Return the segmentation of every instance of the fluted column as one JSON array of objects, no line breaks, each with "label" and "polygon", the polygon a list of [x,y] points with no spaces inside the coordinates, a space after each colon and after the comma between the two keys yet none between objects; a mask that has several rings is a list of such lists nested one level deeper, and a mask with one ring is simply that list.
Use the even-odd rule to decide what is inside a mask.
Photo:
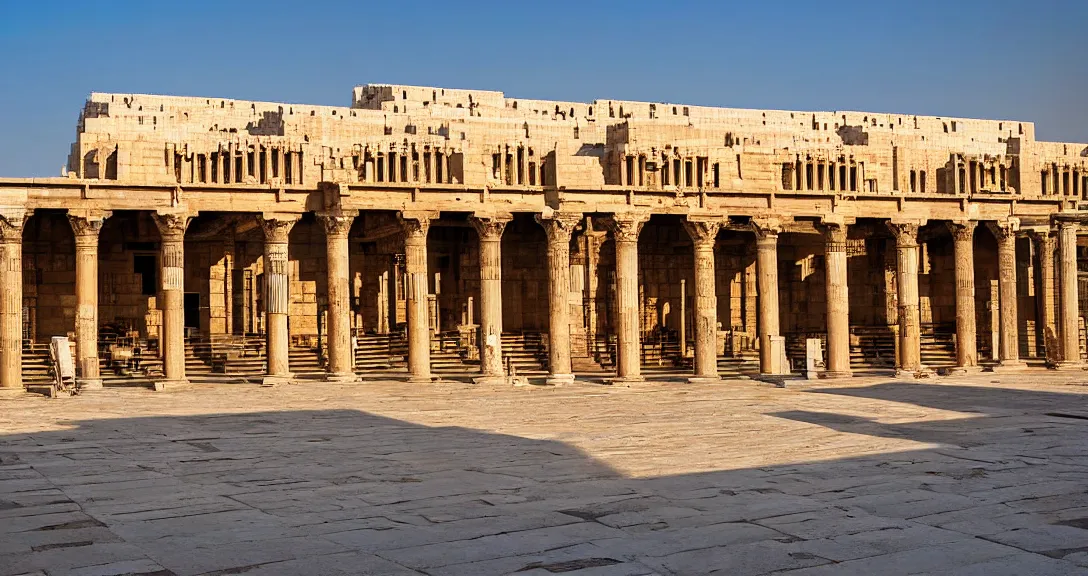
[{"label": "fluted column", "polygon": [[551,213],[546,215],[536,215],[536,221],[544,228],[547,238],[547,252],[549,287],[549,373],[546,383],[550,385],[562,385],[574,381],[571,354],[570,305],[570,241],[573,232],[581,221],[582,215],[578,213]]},{"label": "fluted column", "polygon": [[760,357],[760,373],[764,375],[781,375],[790,372],[783,358],[784,348],[780,332],[778,281],[778,263],[777,254],[778,238],[782,228],[780,220],[772,218],[758,218],[752,220],[752,230],[755,234],[757,253],[757,298]]},{"label": "fluted column", "polygon": [[1019,220],[1013,217],[999,222],[988,222],[988,227],[995,236],[998,244],[1000,326],[999,369],[1020,369],[1025,365],[1019,358],[1017,285],[1016,270],[1016,236],[1019,229]]},{"label": "fluted column", "polygon": [[919,259],[918,233],[921,222],[893,222],[886,223],[896,240],[897,262],[897,288],[899,339],[899,364],[897,368],[897,376],[914,376],[923,371],[920,353],[920,309],[918,283]]},{"label": "fluted column", "polygon": [[164,369],[164,379],[153,384],[156,390],[185,386],[188,382],[185,373],[184,324],[184,241],[185,231],[191,219],[188,213],[153,213],[152,216],[158,228],[161,239],[160,255],[161,281],[163,300],[160,308],[162,313],[162,324],[160,334],[160,347],[163,355]]},{"label": "fluted column", "polygon": [[716,350],[717,328],[717,304],[714,249],[717,235],[721,227],[721,219],[695,219],[689,216],[683,225],[693,242],[695,303],[694,318],[694,375],[688,380],[694,382],[719,381]]},{"label": "fluted column", "polygon": [[295,214],[263,214],[258,218],[265,235],[264,253],[265,309],[266,351],[267,370],[263,383],[267,386],[288,383],[292,380],[289,364],[289,333],[288,320],[290,299],[289,292],[289,233],[300,217]]},{"label": "fluted column", "polygon": [[504,374],[501,344],[502,325],[501,262],[501,238],[506,225],[513,217],[509,214],[474,214],[469,220],[478,235],[480,276],[480,296],[479,341],[481,365],[481,378],[477,379],[478,383],[497,383],[502,381]]},{"label": "fluted column", "polygon": [[77,350],[75,362],[78,369],[77,385],[81,389],[98,389],[102,387],[98,354],[98,263],[99,233],[105,220],[110,214],[109,212],[83,210],[78,212],[73,210],[67,215],[75,236],[76,282],[76,312],[75,329],[77,344]]},{"label": "fluted column", "polygon": [[232,230],[223,244],[223,265],[224,323],[224,333],[230,335],[234,333],[233,303],[235,254],[235,242]]},{"label": "fluted column", "polygon": [[326,232],[327,259],[327,339],[328,361],[325,380],[343,382],[357,381],[354,369],[351,341],[351,316],[349,264],[349,244],[348,237],[355,215],[341,212],[328,212],[317,215]]},{"label": "fluted column", "polygon": [[1061,347],[1059,331],[1056,318],[1057,310],[1056,301],[1058,297],[1056,285],[1055,257],[1056,231],[1049,229],[1033,230],[1031,234],[1038,256],[1040,284],[1041,293],[1038,298],[1038,315],[1041,319],[1045,356],[1049,365],[1056,368],[1059,364],[1061,359]]},{"label": "fluted column", "polygon": [[1061,367],[1082,368],[1079,347],[1079,321],[1078,272],[1076,251],[1078,222],[1061,220],[1058,224],[1058,241],[1060,268],[1060,291],[1059,295],[1061,323],[1061,348],[1062,358]]},{"label": "fluted column", "polygon": [[641,373],[640,314],[638,268],[638,236],[649,215],[638,213],[617,213],[610,218],[608,223],[614,239],[616,264],[615,263],[617,334],[617,382],[643,381]]},{"label": "fluted column", "polygon": [[980,369],[978,365],[975,298],[974,234],[977,224],[973,221],[955,221],[946,223],[953,237],[955,266],[956,353],[957,363],[953,373],[976,372]]},{"label": "fluted column", "polygon": [[825,266],[827,353],[824,376],[828,378],[837,378],[850,377],[852,373],[850,365],[849,294],[846,245],[848,226],[845,222],[838,223],[825,221],[823,228],[825,240]]},{"label": "fluted column", "polygon": [[438,217],[438,212],[403,212],[399,218],[404,232],[404,239],[407,281],[406,288],[408,335],[408,356],[409,382],[431,382],[428,285],[427,238],[431,220]]},{"label": "fluted column", "polygon": [[25,389],[22,380],[22,297],[23,267],[22,250],[23,226],[33,211],[21,208],[0,209],[0,284],[3,288],[2,305],[0,309],[0,396],[15,395],[23,393]]}]

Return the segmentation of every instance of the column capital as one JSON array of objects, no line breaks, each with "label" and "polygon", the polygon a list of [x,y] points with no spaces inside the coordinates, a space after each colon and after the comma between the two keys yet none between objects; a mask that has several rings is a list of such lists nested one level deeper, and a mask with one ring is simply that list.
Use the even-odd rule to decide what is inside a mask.
[{"label": "column capital", "polygon": [[472,214],[469,219],[469,222],[476,231],[481,241],[496,241],[500,240],[506,225],[512,220],[513,216],[509,213],[482,213],[478,212]]},{"label": "column capital", "polygon": [[582,213],[561,212],[547,211],[534,217],[535,221],[543,227],[547,236],[549,243],[552,244],[559,242],[569,242],[573,233],[578,227],[582,221],[583,217]]},{"label": "column capital", "polygon": [[824,236],[828,250],[833,248],[837,251],[845,251],[845,245],[847,238],[849,226],[856,223],[856,219],[852,217],[844,217],[840,216],[834,217],[829,216],[822,219],[821,223],[816,225],[816,229]]},{"label": "column capital", "polygon": [[438,218],[440,213],[436,211],[402,211],[398,216],[399,222],[405,235],[405,244],[425,244],[431,221]]},{"label": "column capital", "polygon": [[357,213],[353,211],[344,212],[342,211],[317,212],[317,218],[322,224],[328,237],[339,238],[347,238]]},{"label": "column capital", "polygon": [[977,221],[969,220],[955,220],[946,222],[946,226],[955,241],[972,241],[974,237],[974,233],[978,223]]},{"label": "column capital", "polygon": [[1060,231],[1063,231],[1071,229],[1074,230],[1079,230],[1079,222],[1075,220],[1065,219],[1057,219],[1056,217],[1054,224],[1056,229]]},{"label": "column capital", "polygon": [[158,229],[163,241],[183,241],[185,232],[192,219],[193,215],[186,212],[153,212],[151,215]]},{"label": "column capital", "polygon": [[258,216],[258,222],[262,229],[267,243],[288,243],[288,238],[291,230],[301,217],[297,214],[277,213],[263,213]]},{"label": "column capital", "polygon": [[927,222],[924,220],[897,220],[893,219],[886,222],[887,227],[892,234],[896,241],[897,247],[903,248],[916,247],[918,244],[918,235],[920,227]]},{"label": "column capital", "polygon": [[986,223],[987,228],[994,234],[995,238],[1000,241],[1006,240],[1010,237],[1015,237],[1020,227],[1020,222],[1019,218],[1012,217],[998,221],[991,221]]},{"label": "column capital", "polygon": [[757,243],[764,243],[777,242],[778,236],[784,229],[782,222],[779,218],[766,216],[752,217],[749,226],[751,231],[755,234]]},{"label": "column capital", "polygon": [[637,242],[639,234],[643,226],[648,220],[650,215],[646,212],[624,212],[620,213],[614,213],[606,219],[606,225],[612,233],[616,242]]},{"label": "column capital", "polygon": [[84,245],[97,245],[97,240],[101,229],[105,221],[112,213],[111,211],[93,210],[74,210],[70,209],[67,216],[75,236],[77,246]]},{"label": "column capital", "polygon": [[9,208],[0,208],[0,242],[8,243],[15,242],[21,242],[23,228],[26,222],[33,213],[33,209],[27,209],[20,207],[13,207]]},{"label": "column capital", "polygon": [[683,222],[683,227],[695,245],[713,245],[723,225],[724,218],[693,217],[689,215],[687,219]]}]

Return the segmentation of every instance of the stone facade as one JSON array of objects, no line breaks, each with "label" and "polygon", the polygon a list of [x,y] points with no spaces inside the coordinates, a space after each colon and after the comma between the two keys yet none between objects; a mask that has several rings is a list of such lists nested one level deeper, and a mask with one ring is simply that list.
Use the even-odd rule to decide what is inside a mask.
[{"label": "stone facade", "polygon": [[546,340],[551,384],[569,381],[586,360],[615,368],[620,381],[640,380],[649,341],[699,381],[718,379],[718,359],[758,352],[761,373],[776,378],[793,371],[806,337],[824,340],[827,377],[847,377],[860,360],[884,360],[903,374],[927,374],[936,337],[957,342],[950,368],[1082,365],[1077,256],[1081,201],[1088,191],[1088,144],[1036,142],[1033,123],[870,113],[744,110],[611,100],[577,103],[508,98],[497,92],[386,85],[356,86],[348,108],[150,95],[92,94],[82,112],[64,176],[44,179],[0,179],[5,305],[0,316],[0,387],[19,390],[22,350],[57,334],[76,338],[79,378],[88,388],[100,384],[98,359],[120,335],[147,343],[163,361],[161,385],[185,384],[185,338],[261,338],[268,383],[293,379],[288,350],[306,340],[324,351],[330,379],[353,380],[353,338],[366,334],[404,333],[411,379],[431,380],[431,353],[443,351],[442,334],[457,333],[463,359],[478,359],[484,380],[504,377],[503,332],[539,334]]}]

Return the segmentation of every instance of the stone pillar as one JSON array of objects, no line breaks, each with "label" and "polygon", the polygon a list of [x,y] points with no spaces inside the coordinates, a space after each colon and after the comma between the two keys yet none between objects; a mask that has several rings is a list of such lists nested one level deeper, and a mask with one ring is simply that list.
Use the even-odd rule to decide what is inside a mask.
[{"label": "stone pillar", "polygon": [[897,262],[896,280],[897,284],[899,355],[897,370],[897,377],[913,377],[923,371],[920,353],[920,310],[918,285],[919,257],[918,232],[921,222],[903,222],[891,221],[886,224],[896,240]]},{"label": "stone pillar", "polygon": [[[0,307],[0,397],[22,394],[25,390],[22,380],[22,309],[23,265],[22,250],[23,226],[33,211],[21,208],[0,209],[0,283],[3,287],[2,309]],[[100,169],[104,171],[104,163]]]},{"label": "stone pillar", "polygon": [[823,228],[825,239],[825,271],[827,340],[824,376],[828,378],[843,378],[851,376],[850,357],[849,299],[846,243],[848,231],[848,222],[829,222],[825,220]]},{"label": "stone pillar", "polygon": [[631,382],[644,380],[641,373],[640,312],[638,266],[638,237],[643,225],[648,219],[648,215],[641,213],[616,213],[607,221],[613,234],[615,249],[616,302],[617,348],[617,382]]},{"label": "stone pillar", "polygon": [[77,385],[81,389],[99,389],[103,386],[100,374],[98,351],[98,263],[99,233],[105,220],[111,214],[108,212],[84,210],[80,211],[70,210],[68,216],[75,237],[76,281],[76,311],[75,330],[77,342],[77,351],[75,361],[78,371]]},{"label": "stone pillar", "polygon": [[549,285],[549,374],[546,382],[550,385],[562,385],[574,381],[571,354],[570,306],[569,300],[571,287],[570,268],[570,241],[573,232],[581,221],[582,215],[578,213],[553,213],[546,215],[537,215],[536,220],[544,229],[548,240],[547,251]]},{"label": "stone pillar", "polygon": [[956,351],[957,363],[953,373],[961,374],[979,371],[977,349],[975,294],[974,235],[977,223],[973,221],[955,221],[946,223],[954,239],[956,316]]},{"label": "stone pillar", "polygon": [[258,218],[264,233],[265,327],[266,335],[266,353],[267,369],[263,384],[269,386],[291,382],[293,376],[290,371],[289,362],[289,331],[288,326],[289,304],[289,233],[300,217],[295,214],[263,214]]},{"label": "stone pillar", "polygon": [[1079,347],[1079,309],[1077,256],[1076,252],[1078,223],[1074,221],[1059,221],[1058,228],[1060,267],[1060,291],[1059,295],[1061,324],[1061,367],[1082,368]]},{"label": "stone pillar", "polygon": [[158,228],[161,239],[161,254],[160,258],[162,294],[163,298],[160,308],[162,315],[162,328],[160,334],[160,346],[164,363],[164,379],[153,384],[156,390],[184,386],[188,384],[185,373],[184,320],[184,239],[185,231],[191,219],[191,215],[184,213],[153,213],[152,216]]},{"label": "stone pillar", "polygon": [[427,237],[431,221],[440,215],[436,212],[401,212],[400,220],[404,233],[407,281],[405,286],[407,315],[409,382],[421,383],[431,382],[428,284]]},{"label": "stone pillar", "polygon": [[477,383],[501,383],[504,377],[504,373],[501,344],[502,328],[501,257],[501,238],[506,225],[513,217],[509,214],[474,214],[469,220],[478,235],[480,276],[480,301],[479,340],[481,367],[481,377],[476,379]]},{"label": "stone pillar", "polygon": [[233,277],[235,262],[235,244],[232,231],[228,240],[224,241],[223,248],[223,262],[224,272],[223,283],[224,305],[225,314],[224,319],[224,333],[231,336],[234,332],[233,317],[233,288],[234,284]]},{"label": "stone pillar", "polygon": [[782,226],[779,220],[771,218],[752,219],[752,229],[756,237],[757,259],[757,290],[758,320],[760,355],[760,373],[764,375],[780,375],[788,373],[788,367],[784,361],[784,345],[780,335],[777,245]]},{"label": "stone pillar", "polygon": [[[717,303],[714,249],[717,235],[721,227],[721,219],[695,219],[690,215],[684,223],[684,228],[692,240],[694,252],[694,375],[688,379],[692,382],[711,382],[719,380],[716,349],[717,329]],[[681,329],[681,339],[686,338]]]},{"label": "stone pillar", "polygon": [[349,269],[349,242],[348,237],[354,218],[354,214],[326,212],[317,215],[325,228],[327,251],[327,320],[326,324],[328,359],[326,378],[327,381],[348,382],[357,380],[354,370],[353,348],[351,344],[351,287]]},{"label": "stone pillar", "polygon": [[1016,237],[1020,221],[1016,218],[1010,218],[1004,221],[988,223],[988,227],[995,236],[998,244],[1000,326],[999,369],[1020,369],[1025,364],[1019,359],[1016,260]]},{"label": "stone pillar", "polygon": [[1058,297],[1055,282],[1055,233],[1049,230],[1035,230],[1032,235],[1039,261],[1040,290],[1038,310],[1041,320],[1045,354],[1049,365],[1057,367],[1061,359],[1061,347],[1056,317],[1056,306],[1055,301]]}]

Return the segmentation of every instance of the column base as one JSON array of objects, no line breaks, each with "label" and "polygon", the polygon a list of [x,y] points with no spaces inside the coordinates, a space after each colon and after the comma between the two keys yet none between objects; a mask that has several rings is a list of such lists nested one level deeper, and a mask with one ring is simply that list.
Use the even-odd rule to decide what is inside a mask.
[{"label": "column base", "polygon": [[1072,361],[1060,361],[1055,363],[1048,365],[1048,369],[1059,371],[1074,371],[1085,370],[1088,366],[1082,362]]},{"label": "column base", "polygon": [[484,375],[473,378],[473,383],[479,385],[501,386],[507,384],[507,378],[502,375]]},{"label": "column base", "polygon": [[950,376],[961,376],[981,373],[984,369],[980,366],[956,366],[954,367],[946,368],[939,371],[940,374]]},{"label": "column base", "polygon": [[348,372],[350,373],[325,373],[325,381],[329,382],[346,383],[356,382],[360,380],[358,375]]},{"label": "column base", "polygon": [[825,379],[837,379],[852,378],[852,370],[840,370],[834,371],[826,370],[820,373],[820,378]]},{"label": "column base", "polygon": [[272,375],[265,375],[261,381],[261,387],[277,387],[275,386],[290,384],[294,382],[294,375],[291,373]]},{"label": "column base", "polygon": [[716,374],[711,375],[694,375],[687,378],[687,382],[694,384],[713,384],[721,382],[721,377]]},{"label": "column base", "polygon": [[429,374],[426,375],[410,375],[407,379],[407,383],[418,384],[430,384],[436,379]]},{"label": "column base", "polygon": [[1027,367],[1026,363],[1020,360],[1003,360],[991,368],[991,371],[996,373],[1007,372],[1017,372],[1025,370]]},{"label": "column base", "polygon": [[186,379],[181,379],[165,380],[166,379],[153,382],[152,387],[153,391],[168,391],[185,389],[191,387],[191,382]]},{"label": "column base", "polygon": [[103,387],[103,382],[101,378],[77,378],[76,382],[77,388],[80,392],[97,390],[101,390]]},{"label": "column base", "polygon": [[549,386],[553,386],[557,387],[572,384],[575,380],[575,376],[572,374],[549,374],[544,383]]},{"label": "column base", "polygon": [[645,378],[641,375],[634,375],[632,376],[619,376],[606,379],[606,381],[613,385],[630,385],[645,382]]},{"label": "column base", "polygon": [[0,399],[12,399],[20,397],[28,393],[24,387],[0,387]]}]

